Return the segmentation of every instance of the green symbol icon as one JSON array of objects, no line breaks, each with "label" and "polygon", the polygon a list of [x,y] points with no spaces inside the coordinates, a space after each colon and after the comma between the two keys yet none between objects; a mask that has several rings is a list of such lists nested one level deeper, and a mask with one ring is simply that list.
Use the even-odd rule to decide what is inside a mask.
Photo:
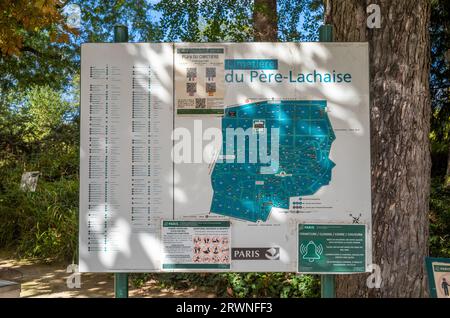
[{"label": "green symbol icon", "polygon": [[309,261],[309,262],[313,262],[320,259],[323,252],[323,248],[322,244],[315,245],[314,241],[310,241],[305,245],[302,243],[300,247],[300,251],[302,255],[302,258]]}]

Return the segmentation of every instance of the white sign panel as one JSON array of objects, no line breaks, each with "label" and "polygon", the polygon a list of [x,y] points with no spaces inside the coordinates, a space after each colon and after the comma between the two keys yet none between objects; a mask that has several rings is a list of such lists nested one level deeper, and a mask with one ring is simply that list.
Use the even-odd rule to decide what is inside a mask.
[{"label": "white sign panel", "polygon": [[[161,271],[165,264],[186,264],[173,258],[173,242],[195,234],[191,228],[177,238],[163,226],[165,221],[230,221],[230,271],[275,271],[296,272],[298,263],[298,225],[305,223],[364,224],[367,229],[365,261],[367,269],[371,261],[371,221],[368,47],[366,43],[271,43],[87,44],[82,46],[82,106],[80,217],[80,271]],[[186,259],[195,256],[189,242],[184,253]]]},{"label": "white sign panel", "polygon": [[135,271],[160,270],[160,219],[172,215],[173,210],[173,167],[170,158],[173,115],[172,44],[84,44],[82,48],[81,75],[81,145],[80,222],[80,271]]}]

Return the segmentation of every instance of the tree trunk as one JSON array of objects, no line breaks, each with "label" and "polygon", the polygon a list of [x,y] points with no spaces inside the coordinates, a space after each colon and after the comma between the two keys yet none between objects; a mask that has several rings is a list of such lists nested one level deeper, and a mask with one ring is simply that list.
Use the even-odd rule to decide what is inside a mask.
[{"label": "tree trunk", "polygon": [[262,41],[273,42],[277,41],[278,37],[277,14],[277,0],[255,0],[254,2],[253,15],[254,41],[258,42]]},{"label": "tree trunk", "polygon": [[428,135],[430,127],[430,100],[428,88],[429,60],[430,49],[428,31],[430,8],[429,0],[385,0],[375,1],[381,7],[381,29],[369,29],[366,25],[366,8],[374,0],[332,0],[332,20],[335,30],[335,40],[346,42],[368,41],[370,49],[370,87],[372,180],[373,246],[373,262],[381,267],[382,284],[380,289],[368,289],[366,285],[367,275],[347,275],[339,277],[337,281],[337,295],[343,297],[423,297],[427,295],[424,259],[428,252],[428,213],[431,159]]}]

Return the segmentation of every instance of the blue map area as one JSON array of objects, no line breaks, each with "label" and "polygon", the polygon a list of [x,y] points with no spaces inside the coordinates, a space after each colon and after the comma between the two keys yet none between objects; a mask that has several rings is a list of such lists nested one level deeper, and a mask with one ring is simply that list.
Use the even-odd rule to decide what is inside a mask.
[{"label": "blue map area", "polygon": [[[323,186],[329,184],[332,170],[335,165],[329,158],[330,149],[333,142],[336,138],[326,111],[326,101],[264,101],[227,108],[222,121],[223,143],[221,153],[226,159],[216,162],[211,177],[212,187],[214,192],[210,212],[253,222],[267,220],[272,207],[289,209],[289,197],[311,195]],[[261,149],[267,154],[272,155],[272,128],[279,128],[279,159],[276,166],[261,157]],[[230,138],[226,138],[228,128],[242,128],[248,135],[243,134]],[[240,135],[244,140],[245,147],[238,147]],[[245,156],[244,162],[239,162],[239,156]],[[256,155],[258,160],[251,161]]]}]

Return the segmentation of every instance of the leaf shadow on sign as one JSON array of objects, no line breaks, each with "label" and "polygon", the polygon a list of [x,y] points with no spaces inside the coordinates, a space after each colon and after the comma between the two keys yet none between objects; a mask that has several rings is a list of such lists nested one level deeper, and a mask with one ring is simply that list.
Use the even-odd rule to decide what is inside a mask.
[{"label": "leaf shadow on sign", "polygon": [[[97,231],[98,237],[102,240],[112,240],[116,234],[116,239],[108,252],[100,251],[95,253],[89,252],[89,241],[81,236],[79,253],[80,257],[80,267],[83,272],[102,272],[106,271],[113,272],[119,272],[146,271],[159,269],[159,256],[161,249],[158,230],[152,233],[152,228],[159,228],[151,224],[156,220],[150,219],[141,220],[142,226],[133,223],[131,211],[117,211],[120,202],[110,196],[107,202],[100,202],[92,207],[92,210],[105,211],[105,203],[108,208],[107,229],[111,232],[105,235],[103,223]],[[148,66],[150,60],[151,65],[157,75],[156,79],[161,85],[151,92],[153,99],[161,104],[152,107],[159,107],[163,105],[171,105],[172,101],[172,61],[160,57],[171,55],[172,47],[167,45],[152,46],[140,45],[133,45],[118,43],[106,44],[110,50],[123,45],[126,49],[126,53],[121,58],[132,61],[134,66]],[[166,194],[170,198],[172,194],[172,172],[161,176],[161,192]],[[122,127],[122,131],[118,132],[119,137],[131,138],[133,134],[131,127]],[[134,90],[148,91],[147,82],[136,80],[134,84]],[[80,232],[87,234],[88,218],[85,214],[79,221],[85,220],[85,224],[80,224]],[[133,182],[120,175],[120,182]],[[118,197],[130,197],[131,193],[127,194],[117,193]],[[172,120],[167,123],[162,123],[162,126],[172,127]],[[88,151],[81,149],[81,157],[86,156]],[[127,91],[127,87],[121,87],[121,92]],[[131,105],[119,105],[123,107],[131,107]],[[170,146],[170,140],[160,142],[167,142]],[[87,214],[85,210],[79,213],[83,213]],[[126,83],[119,83],[120,86]]]},{"label": "leaf shadow on sign", "polygon": [[[147,231],[135,232],[130,225],[130,220],[124,217],[123,211],[116,211],[111,205],[111,217],[107,220],[114,227],[122,230],[120,246],[110,257],[88,254],[85,244],[80,246],[80,256],[89,260],[89,264],[94,264],[92,272],[108,268],[111,272],[122,271],[137,271],[148,272],[150,268],[158,271],[160,267],[160,257],[163,250],[158,230],[151,234]],[[330,44],[322,43],[260,43],[258,48],[252,43],[239,43],[246,48],[238,53],[236,47],[232,58],[277,58],[280,65],[280,71],[288,71],[290,65],[294,64],[293,71],[302,73],[334,69],[340,72],[359,74],[355,66],[348,64],[348,54],[353,54],[348,46],[340,46],[340,58],[334,58],[330,49]],[[289,100],[321,100],[327,102],[327,112],[334,130],[342,130],[356,126],[355,139],[368,137],[368,113],[364,122],[357,122],[351,114],[361,111],[364,101],[358,92],[365,91],[365,78],[359,78],[360,82],[347,83],[342,87],[334,83],[322,83],[313,85],[305,83],[286,83],[285,92]],[[210,174],[204,172],[209,170],[209,163],[185,163],[174,166],[174,172],[163,176],[163,191],[170,194],[173,199],[173,217],[180,218],[190,216],[215,216],[210,213],[212,196]],[[280,94],[276,85],[256,82],[241,90],[230,84],[225,94],[231,105],[247,104],[249,99],[261,101],[265,100],[284,99]],[[175,72],[170,63],[166,63],[160,59],[161,54],[170,54],[155,47],[151,53],[151,60],[159,69],[158,73],[163,86],[158,97],[174,110],[171,76]],[[281,271],[292,272],[296,270],[297,248],[294,238],[282,233],[288,243],[286,248],[280,247],[280,255]],[[336,146],[341,140],[338,132],[331,148],[330,159],[338,165],[343,153],[354,153],[353,160],[357,161],[366,159],[358,156],[354,149],[343,144]],[[268,232],[270,228],[258,223],[253,229],[259,228],[254,244],[273,246],[279,246],[281,241],[272,239]],[[127,58],[135,60],[136,64],[149,62],[141,57],[150,53],[137,46],[129,50]],[[271,213],[267,222],[271,224],[286,223],[289,229],[293,223],[280,212]],[[336,172],[333,168],[333,178],[354,179],[363,172],[357,170]],[[165,123],[171,127],[183,127],[191,130],[192,119],[178,118],[175,114],[174,122]],[[317,220],[324,220],[324,213],[316,217],[309,214],[303,215],[299,214],[292,217],[294,221]],[[204,129],[220,125],[220,118],[210,118],[201,119]],[[270,271],[269,264],[256,264],[242,271]],[[235,227],[245,230],[246,222],[236,219],[232,219]],[[146,266],[138,270],[133,265],[133,257]],[[352,187],[356,196],[365,190],[355,188],[356,181]],[[346,196],[347,187],[338,187],[337,191]],[[329,169],[325,161],[320,161],[320,169]],[[229,49],[239,44],[223,44]],[[336,214],[345,215],[348,211],[335,211]],[[244,235],[233,232],[236,237]],[[145,89],[144,84],[139,84],[141,89]],[[194,149],[194,138],[190,140]],[[362,57],[354,55],[355,59]],[[172,144],[171,140],[165,141]],[[323,189],[318,191],[327,192]]]}]

